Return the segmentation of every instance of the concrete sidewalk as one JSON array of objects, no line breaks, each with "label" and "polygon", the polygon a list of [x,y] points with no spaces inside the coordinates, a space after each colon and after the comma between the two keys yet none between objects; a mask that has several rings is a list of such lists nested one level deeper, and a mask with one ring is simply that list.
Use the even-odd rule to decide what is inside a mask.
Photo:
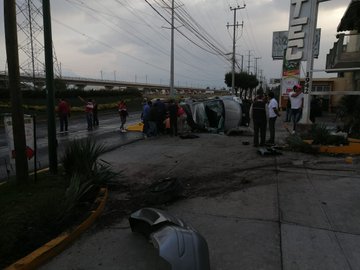
[{"label": "concrete sidewalk", "polygon": [[[121,181],[132,183],[151,183],[164,177],[176,177],[180,179],[192,179],[195,185],[197,181],[209,179],[209,191],[204,191],[202,196],[184,199],[162,207],[193,226],[204,236],[209,246],[211,270],[263,269],[360,269],[360,167],[358,158],[354,158],[352,164],[347,164],[344,157],[316,156],[284,151],[282,156],[260,156],[252,145],[243,145],[243,141],[252,142],[252,137],[244,135],[236,137],[212,134],[199,134],[200,138],[183,140],[177,137],[160,137],[126,145],[101,157],[113,165],[115,169],[123,172]],[[165,262],[160,259],[155,248],[142,236],[132,233],[126,219],[101,229],[94,228],[86,233],[68,249],[40,269],[89,269],[156,270],[168,269]],[[280,144],[288,134],[278,119],[277,140]],[[110,201],[123,200],[128,194],[118,190],[110,192]],[[214,179],[220,179],[225,191],[219,190],[217,196],[212,195],[211,186],[217,183]],[[225,188],[228,183],[233,189]],[[186,189],[192,189],[191,183]]]}]

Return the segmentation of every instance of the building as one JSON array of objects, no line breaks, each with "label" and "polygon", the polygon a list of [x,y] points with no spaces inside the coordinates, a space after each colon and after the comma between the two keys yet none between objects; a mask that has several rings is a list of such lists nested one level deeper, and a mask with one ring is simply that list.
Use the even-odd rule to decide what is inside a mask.
[{"label": "building", "polygon": [[360,37],[359,33],[360,23],[360,0],[352,0],[344,14],[338,26],[337,31],[338,32],[337,36],[338,40],[334,43],[334,47],[330,51],[327,56],[326,63],[326,72],[333,73],[337,73],[339,78],[343,78],[343,84],[336,91],[360,91]]}]

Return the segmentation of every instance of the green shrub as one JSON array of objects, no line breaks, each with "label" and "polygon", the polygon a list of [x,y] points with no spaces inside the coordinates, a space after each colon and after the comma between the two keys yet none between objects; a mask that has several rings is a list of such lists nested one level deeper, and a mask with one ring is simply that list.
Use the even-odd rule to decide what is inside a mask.
[{"label": "green shrub", "polygon": [[348,139],[342,136],[332,135],[330,131],[330,130],[327,129],[326,125],[313,125],[310,136],[313,140],[313,144],[318,145],[348,145]]},{"label": "green shrub", "polygon": [[343,118],[345,131],[349,133],[350,136],[355,137],[359,137],[360,135],[360,96],[344,96],[340,101],[339,110],[343,112],[344,113],[344,117]]},{"label": "green shrub", "polygon": [[297,152],[307,153],[314,154],[318,153],[318,149],[312,146],[312,145],[305,142],[303,140],[301,137],[295,134],[293,135],[291,135],[285,139],[288,145],[288,149],[292,151]]}]

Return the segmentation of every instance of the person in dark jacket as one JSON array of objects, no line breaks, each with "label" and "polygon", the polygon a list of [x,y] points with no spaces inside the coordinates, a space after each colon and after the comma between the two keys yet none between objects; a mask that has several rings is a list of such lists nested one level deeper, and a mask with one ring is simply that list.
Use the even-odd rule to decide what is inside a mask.
[{"label": "person in dark jacket", "polygon": [[260,146],[264,146],[265,144],[266,135],[267,119],[267,115],[266,110],[267,112],[266,103],[264,97],[263,90],[259,89],[251,107],[251,116],[253,120],[254,134],[254,145],[255,147],[259,146],[259,134],[260,136]]},{"label": "person in dark jacket", "polygon": [[178,132],[177,125],[177,116],[178,108],[177,104],[173,99],[169,101],[171,102],[170,103],[168,108],[170,119],[170,135],[175,135],[176,137]]},{"label": "person in dark jacket", "polygon": [[158,107],[157,109],[158,104],[156,103],[154,103],[150,108],[148,117],[148,121],[149,127],[146,135],[150,137],[151,136],[157,136],[158,132],[157,128],[158,114]]},{"label": "person in dark jacket", "polygon": [[150,111],[152,106],[152,102],[150,101],[146,101],[143,106],[143,110],[141,116],[142,121],[144,125],[143,128],[143,134],[149,136],[149,119]]}]

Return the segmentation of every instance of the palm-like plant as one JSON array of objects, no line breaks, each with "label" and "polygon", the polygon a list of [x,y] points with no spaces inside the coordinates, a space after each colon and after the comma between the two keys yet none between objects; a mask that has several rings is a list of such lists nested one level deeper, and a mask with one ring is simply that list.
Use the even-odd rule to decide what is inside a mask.
[{"label": "palm-like plant", "polygon": [[61,206],[62,211],[59,217],[59,223],[66,222],[74,213],[75,206],[80,202],[92,201],[98,193],[99,188],[118,175],[118,173],[112,171],[109,164],[99,158],[105,151],[105,147],[97,143],[90,138],[82,140],[75,140],[70,142],[67,147],[61,160],[66,175],[71,180],[65,194],[65,198]]},{"label": "palm-like plant", "polygon": [[87,138],[83,140],[75,140],[70,142],[67,146],[61,161],[66,175],[69,176],[76,174],[88,176],[91,176],[96,168],[98,159],[105,151],[105,146],[97,144],[92,138]]}]

